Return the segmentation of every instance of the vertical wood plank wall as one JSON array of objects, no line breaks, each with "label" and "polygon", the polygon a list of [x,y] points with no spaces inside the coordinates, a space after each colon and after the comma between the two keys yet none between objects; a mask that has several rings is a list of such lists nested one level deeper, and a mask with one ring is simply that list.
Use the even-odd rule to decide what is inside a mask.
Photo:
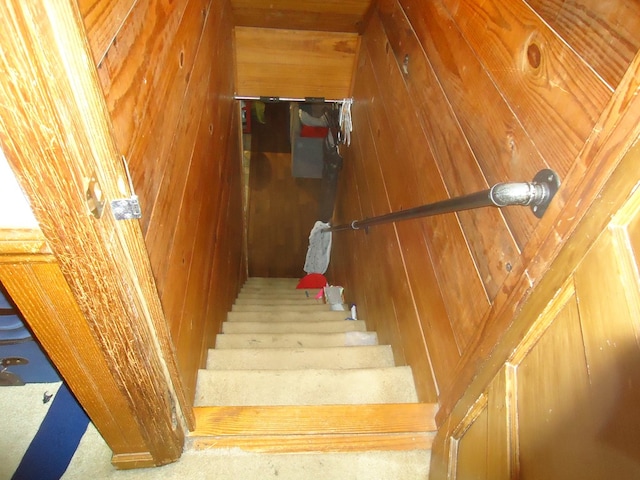
[{"label": "vertical wood plank wall", "polygon": [[134,186],[141,203],[143,217],[141,222],[155,278],[176,351],[180,372],[189,396],[193,398],[196,374],[243,277],[241,188],[240,183],[241,152],[238,107],[234,101],[233,43],[231,9],[228,1],[184,0],[175,2],[122,0],[115,2],[103,0],[80,0],[80,6],[114,128],[114,134],[120,151],[128,160]]},{"label": "vertical wood plank wall", "polygon": [[[341,176],[335,222],[342,223],[484,189],[497,182],[531,181],[538,170],[551,167],[563,178],[575,179],[568,188],[574,188],[581,173],[591,167],[592,156],[580,155],[585,146],[593,144],[602,130],[604,112],[640,45],[640,38],[634,34],[640,24],[640,8],[627,2],[614,2],[621,10],[588,0],[562,5],[547,1],[493,0],[480,3],[469,0],[381,0],[370,18],[363,36],[355,74],[352,146],[345,151],[345,168]],[[349,232],[334,234],[331,279],[348,287],[351,297],[383,341],[392,342],[397,360],[412,365],[422,401],[439,400],[449,409],[458,400],[463,381],[469,382],[478,363],[488,354],[482,337],[488,334],[498,340],[505,324],[486,331],[499,314],[515,308],[542,274],[534,252],[562,212],[567,195],[560,195],[542,222],[526,208],[484,209],[372,228],[369,232]]]}]

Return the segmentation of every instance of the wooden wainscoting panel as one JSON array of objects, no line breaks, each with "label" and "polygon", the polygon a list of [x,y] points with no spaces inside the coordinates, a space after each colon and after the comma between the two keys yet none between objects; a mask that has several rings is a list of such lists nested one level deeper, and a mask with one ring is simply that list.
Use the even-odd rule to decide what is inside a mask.
[{"label": "wooden wainscoting panel", "polygon": [[242,96],[267,96],[297,98],[312,97],[322,97],[330,99],[342,99],[350,96],[350,88],[354,70],[354,64],[358,49],[359,39],[357,34],[351,33],[245,27],[237,26],[235,30],[235,39],[237,78],[236,93]]},{"label": "wooden wainscoting panel", "polygon": [[623,0],[602,2],[591,0],[583,0],[568,2],[557,2],[553,0],[526,0],[527,4],[551,26],[612,88],[616,87],[640,47],[640,37],[636,34],[640,28],[640,4]]}]

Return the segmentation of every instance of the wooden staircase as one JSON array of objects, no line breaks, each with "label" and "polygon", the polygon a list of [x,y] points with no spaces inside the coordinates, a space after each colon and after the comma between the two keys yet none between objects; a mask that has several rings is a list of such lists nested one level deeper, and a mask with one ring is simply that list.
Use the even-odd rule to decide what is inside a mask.
[{"label": "wooden staircase", "polygon": [[[205,449],[238,448],[246,452],[275,453],[312,453],[391,451],[423,451],[427,472],[432,441],[435,431],[436,405],[418,403],[410,367],[395,366],[390,345],[378,345],[376,332],[368,332],[364,321],[345,320],[349,311],[336,312],[314,298],[317,291],[296,290],[294,279],[250,278],[243,287],[216,340],[216,348],[210,350],[206,369],[200,370],[195,401],[196,430],[190,433],[188,448]],[[423,470],[418,476],[408,478],[425,478]]]}]

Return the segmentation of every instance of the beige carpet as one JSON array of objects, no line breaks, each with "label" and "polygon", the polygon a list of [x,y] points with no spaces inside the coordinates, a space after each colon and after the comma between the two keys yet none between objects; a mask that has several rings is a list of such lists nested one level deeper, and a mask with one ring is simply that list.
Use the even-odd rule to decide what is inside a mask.
[{"label": "beige carpet", "polygon": [[[379,479],[399,480],[406,479],[426,479],[428,475],[429,451],[398,452],[374,452],[343,454],[295,454],[273,455],[251,454],[236,450],[196,451],[186,450],[178,462],[162,467],[129,471],[118,471],[110,464],[111,452],[93,425],[90,424],[63,478],[68,480],[105,479],[198,479],[261,480],[274,479],[281,480],[338,479],[343,480],[358,479],[362,480]],[[49,384],[30,384],[20,387],[1,387],[0,392],[0,408],[3,414],[0,430],[0,480],[10,479],[51,404],[42,402],[43,393],[56,393],[61,383]]]}]

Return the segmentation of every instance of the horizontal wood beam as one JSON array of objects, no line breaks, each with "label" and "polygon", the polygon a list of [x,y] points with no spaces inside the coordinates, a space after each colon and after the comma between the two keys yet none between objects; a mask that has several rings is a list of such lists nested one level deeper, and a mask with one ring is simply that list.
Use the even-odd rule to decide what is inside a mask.
[{"label": "horizontal wood beam", "polygon": [[366,405],[275,406],[221,407],[198,407],[194,409],[196,420],[196,429],[190,433],[189,442],[194,449],[223,448],[237,447],[246,450],[263,452],[356,451],[383,449],[388,450],[429,449],[436,431],[435,418],[437,404],[373,404]]}]

